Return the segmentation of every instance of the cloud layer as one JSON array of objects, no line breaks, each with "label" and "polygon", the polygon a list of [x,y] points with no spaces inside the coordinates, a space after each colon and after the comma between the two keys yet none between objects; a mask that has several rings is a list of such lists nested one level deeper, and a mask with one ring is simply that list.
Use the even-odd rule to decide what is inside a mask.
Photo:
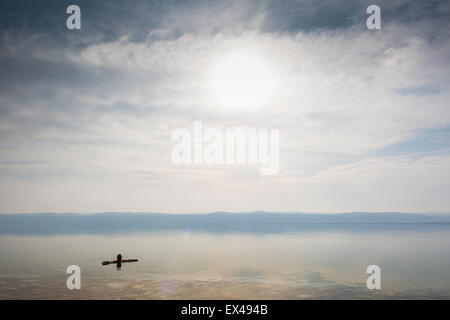
[{"label": "cloud layer", "polygon": [[[188,3],[156,2],[139,2],[128,10],[120,2],[89,4],[82,3],[82,30],[77,34],[64,29],[64,6],[51,5],[40,23],[18,23],[30,12],[6,2],[2,11],[10,13],[1,26],[0,75],[0,170],[1,212],[71,211],[84,212],[116,210],[121,211],[200,212],[221,210],[330,211],[364,210],[371,211],[449,211],[449,146],[447,140],[450,125],[449,68],[450,48],[448,29],[443,27],[450,14],[447,2],[390,1],[382,4],[382,30],[372,31],[365,28],[365,4],[348,1],[344,3],[297,1],[278,2],[196,1]],[[201,120],[207,126],[219,128],[242,126],[280,129],[280,173],[274,177],[260,177],[257,167],[177,167],[170,162],[171,132],[180,127],[191,128],[193,120]],[[212,93],[212,72],[217,64],[228,52],[248,52],[264,60],[276,84],[276,91],[257,112],[223,109]]]}]

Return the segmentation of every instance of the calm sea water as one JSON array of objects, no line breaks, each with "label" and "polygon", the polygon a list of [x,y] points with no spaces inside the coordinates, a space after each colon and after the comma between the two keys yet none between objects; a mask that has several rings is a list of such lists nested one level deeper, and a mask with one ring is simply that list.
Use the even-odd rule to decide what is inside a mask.
[{"label": "calm sea water", "polygon": [[[29,236],[25,235],[0,235],[0,299],[7,299],[360,299],[400,299],[405,298],[430,299],[450,299],[450,225],[398,225],[394,227],[353,226],[326,228],[311,231],[263,233],[228,232],[218,233],[186,230],[180,231],[159,231],[148,233],[120,233],[110,234]],[[366,286],[366,267],[375,264],[380,266],[382,274],[381,290],[368,290]],[[82,290],[67,290],[65,269],[70,265],[78,265],[81,269]],[[140,262],[123,264],[119,270],[115,265],[102,266],[100,261],[113,259],[120,252],[124,258],[137,258]]]}]

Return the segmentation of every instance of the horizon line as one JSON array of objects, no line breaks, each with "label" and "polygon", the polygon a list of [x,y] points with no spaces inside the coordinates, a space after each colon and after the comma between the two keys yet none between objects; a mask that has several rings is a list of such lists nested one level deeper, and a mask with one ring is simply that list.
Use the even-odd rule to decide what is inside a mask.
[{"label": "horizon line", "polygon": [[328,215],[351,214],[357,213],[364,214],[401,214],[424,215],[450,215],[450,212],[419,212],[397,211],[350,211],[328,212],[317,212],[295,211],[273,211],[255,210],[253,211],[221,211],[199,212],[186,212],[182,213],[178,212],[164,212],[142,211],[109,211],[87,212],[50,212],[52,211],[44,212],[19,212],[13,213],[9,212],[0,212],[0,215],[76,215],[85,215],[108,214],[148,214],[171,215],[200,215],[223,214],[253,214],[257,213],[274,214],[298,214],[321,215]]}]

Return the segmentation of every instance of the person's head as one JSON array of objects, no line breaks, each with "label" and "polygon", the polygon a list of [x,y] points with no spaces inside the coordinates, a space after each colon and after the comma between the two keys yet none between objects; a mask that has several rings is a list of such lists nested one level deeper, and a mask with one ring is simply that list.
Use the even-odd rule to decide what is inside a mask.
[{"label": "person's head", "polygon": [[122,260],[122,256],[123,255],[119,254],[117,256],[117,261],[121,261]]}]

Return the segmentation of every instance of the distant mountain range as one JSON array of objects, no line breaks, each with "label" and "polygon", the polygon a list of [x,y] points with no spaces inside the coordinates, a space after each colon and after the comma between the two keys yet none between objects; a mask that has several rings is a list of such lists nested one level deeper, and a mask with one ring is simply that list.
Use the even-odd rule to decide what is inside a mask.
[{"label": "distant mountain range", "polygon": [[329,214],[295,213],[281,213],[257,211],[253,212],[238,213],[218,212],[202,214],[125,213],[111,212],[88,214],[64,214],[46,213],[24,214],[0,214],[0,234],[85,234],[136,232],[175,231],[194,230],[208,232],[250,232],[259,233],[298,232],[337,229],[347,229],[351,231],[369,231],[373,230],[412,229],[417,228],[418,225],[432,227],[450,227],[450,214],[416,214],[393,212],[382,212],[378,213],[356,212]]}]

